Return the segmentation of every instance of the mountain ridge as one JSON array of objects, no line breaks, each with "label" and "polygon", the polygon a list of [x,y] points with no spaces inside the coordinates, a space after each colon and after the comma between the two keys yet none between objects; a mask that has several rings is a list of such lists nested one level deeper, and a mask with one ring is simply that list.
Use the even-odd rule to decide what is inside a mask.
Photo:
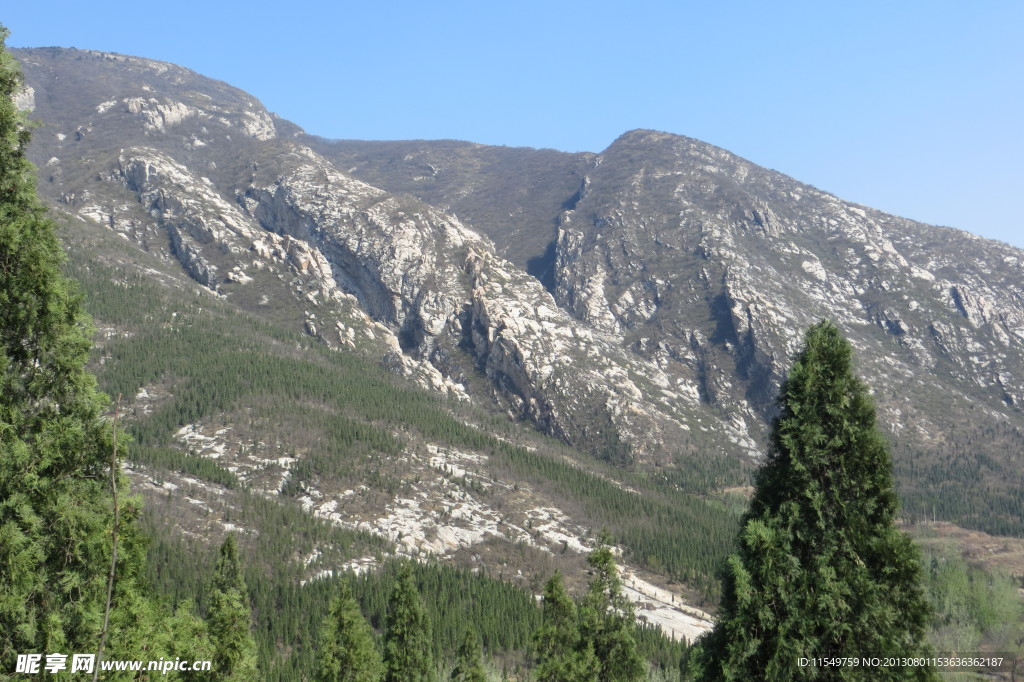
[{"label": "mountain ridge", "polygon": [[[34,117],[44,120],[31,150],[42,195],[68,231],[90,285],[116,299],[118,286],[158,306],[152,313],[101,312],[101,381],[125,390],[148,461],[140,463],[137,484],[160,500],[186,488],[214,518],[232,480],[345,527],[371,531],[410,556],[432,555],[507,572],[528,586],[541,570],[577,562],[602,524],[611,525],[633,576],[673,595],[713,597],[713,562],[743,501],[734,492],[763,454],[776,392],[804,327],[829,316],[849,335],[894,445],[897,475],[908,521],[931,515],[991,532],[1024,535],[1024,479],[1014,460],[1024,443],[1024,288],[1021,250],[863,208],[692,138],[646,130],[627,131],[600,153],[572,153],[443,141],[326,141],[268,112],[253,96],[180,67],[101,51],[13,50],[25,69]],[[129,374],[133,354],[158,348],[187,363],[187,348],[166,339],[185,334],[227,366],[242,366],[228,350],[208,347],[210,338],[246,353],[256,377],[282,375],[284,365],[309,378],[304,388],[283,381],[304,413],[253,378],[215,376],[260,387],[211,404],[196,395],[205,378],[168,360],[163,375]],[[443,432],[418,416],[425,408],[411,397],[406,417],[340,401],[319,389],[306,362],[335,378],[345,374],[331,363],[350,357],[384,368],[437,398]],[[680,547],[700,545],[706,557],[685,556]],[[310,576],[338,567],[311,562]],[[657,517],[661,539],[640,518]],[[526,422],[563,445],[522,429]],[[705,527],[681,528],[698,516]],[[182,514],[201,527],[203,515]]]}]

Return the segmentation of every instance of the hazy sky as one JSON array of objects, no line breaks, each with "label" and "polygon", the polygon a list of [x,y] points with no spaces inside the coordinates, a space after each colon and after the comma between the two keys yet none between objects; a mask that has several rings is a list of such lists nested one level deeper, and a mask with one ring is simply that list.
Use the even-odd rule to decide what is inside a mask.
[{"label": "hazy sky", "polygon": [[804,2],[647,2],[565,1],[469,2],[309,2],[262,3],[215,0],[154,3],[40,1],[8,3],[0,19],[11,30],[10,46],[65,46],[118,52],[174,62],[253,93],[271,110],[318,135],[354,139],[461,139],[490,144],[598,152],[628,129],[649,128],[696,137],[847,199],[924,222],[956,227],[1024,247],[1024,38],[1024,2],[863,1],[856,3]]}]

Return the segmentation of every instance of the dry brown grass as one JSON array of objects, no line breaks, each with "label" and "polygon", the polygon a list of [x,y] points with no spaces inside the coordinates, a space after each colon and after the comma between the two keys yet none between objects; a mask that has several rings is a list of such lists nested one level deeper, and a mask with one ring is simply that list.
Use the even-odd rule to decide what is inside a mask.
[{"label": "dry brown grass", "polygon": [[904,525],[903,529],[910,533],[922,548],[940,553],[948,552],[957,554],[970,563],[984,566],[989,569],[997,568],[1019,577],[1024,576],[1024,538],[991,535],[980,531],[966,529],[947,522],[934,522],[912,525]]}]

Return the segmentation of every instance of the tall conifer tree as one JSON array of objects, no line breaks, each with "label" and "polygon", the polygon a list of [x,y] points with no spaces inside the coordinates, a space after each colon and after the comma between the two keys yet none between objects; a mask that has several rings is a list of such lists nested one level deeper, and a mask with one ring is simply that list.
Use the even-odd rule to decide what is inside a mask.
[{"label": "tall conifer tree", "polygon": [[865,386],[853,375],[851,347],[832,323],[823,322],[811,327],[781,392],[779,416],[774,423],[768,459],[756,477],[756,491],[741,526],[738,551],[729,558],[723,573],[723,600],[716,628],[699,642],[689,660],[693,677],[709,680],[928,679],[935,675],[929,668],[815,667],[814,658],[913,656],[926,653],[925,634],[929,609],[921,588],[918,555],[909,538],[893,526],[897,505],[887,444],[875,425],[875,410]]},{"label": "tall conifer tree", "polygon": [[386,669],[385,682],[433,682],[436,676],[432,652],[432,632],[429,618],[413,579],[412,571],[409,565],[404,565],[400,571],[388,604],[384,638],[384,657]]},{"label": "tall conifer tree", "polygon": [[324,627],[318,652],[319,665],[318,682],[377,682],[383,677],[384,668],[381,656],[376,647],[372,630],[362,614],[358,603],[353,594],[350,582],[346,579],[341,581],[339,594],[332,603],[329,615]]},{"label": "tall conifer tree", "polygon": [[487,682],[487,678],[483,663],[480,643],[475,629],[467,627],[457,652],[455,664],[450,675],[450,682]]},{"label": "tall conifer tree", "polygon": [[598,545],[587,558],[593,570],[593,576],[580,610],[581,632],[582,640],[592,645],[598,665],[597,682],[638,682],[646,677],[646,666],[638,651],[633,632],[635,621],[632,605],[622,591],[621,580],[606,536],[602,536]]},{"label": "tall conifer tree", "polygon": [[598,667],[592,643],[581,638],[579,621],[576,606],[565,590],[561,575],[557,573],[546,583],[543,595],[543,622],[534,635],[534,647],[537,658],[535,673],[537,682],[594,682],[597,678]]},{"label": "tall conifer tree", "polygon": [[[26,119],[14,103],[24,84],[19,67],[3,45],[8,32],[0,26],[0,584],[0,670],[14,671],[16,653],[95,652],[100,636],[110,562],[113,526],[110,483],[112,444],[111,425],[100,416],[107,403],[85,365],[91,345],[91,327],[73,283],[61,273],[63,258],[53,224],[36,196],[34,171],[25,154],[31,137]],[[138,509],[134,501],[126,500],[118,533],[121,546],[115,576],[108,654],[126,659],[145,648],[143,640],[156,624],[156,611],[139,589],[146,545],[133,526]],[[128,487],[118,471],[114,472],[121,496]]]},{"label": "tall conifer tree", "polygon": [[234,535],[229,534],[220,548],[220,553],[211,584],[210,606],[207,619],[214,652],[212,671],[214,679],[246,681],[256,679],[256,646],[251,632],[252,618],[248,591],[242,574]]}]

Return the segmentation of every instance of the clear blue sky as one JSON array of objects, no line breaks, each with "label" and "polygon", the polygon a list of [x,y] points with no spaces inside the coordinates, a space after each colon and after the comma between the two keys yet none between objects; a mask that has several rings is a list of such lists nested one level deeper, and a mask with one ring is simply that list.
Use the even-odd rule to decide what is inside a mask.
[{"label": "clear blue sky", "polygon": [[660,1],[608,2],[603,0],[489,1],[314,2],[298,0],[282,3],[180,0],[175,3],[41,0],[8,4],[0,19],[11,30],[10,46],[62,46],[112,51],[174,62],[242,88],[260,98],[269,109],[324,137],[364,139],[461,139],[490,144],[599,152],[629,128],[652,128],[699,138],[848,199],[924,222],[952,226],[1024,247],[1024,2],[864,1],[856,3]]}]

